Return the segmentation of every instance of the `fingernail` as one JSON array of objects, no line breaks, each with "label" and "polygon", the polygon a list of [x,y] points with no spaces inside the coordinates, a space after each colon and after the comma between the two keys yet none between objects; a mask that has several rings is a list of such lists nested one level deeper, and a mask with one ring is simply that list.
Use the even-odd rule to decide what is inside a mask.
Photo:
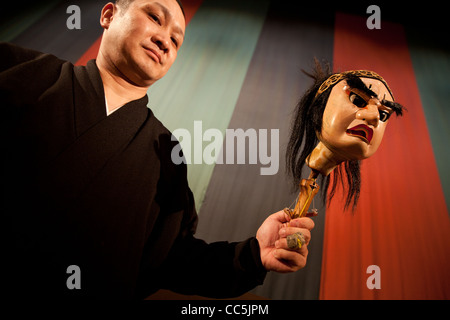
[{"label": "fingernail", "polygon": [[287,229],[284,228],[280,229],[279,234],[282,238],[283,237],[286,235],[286,230]]}]

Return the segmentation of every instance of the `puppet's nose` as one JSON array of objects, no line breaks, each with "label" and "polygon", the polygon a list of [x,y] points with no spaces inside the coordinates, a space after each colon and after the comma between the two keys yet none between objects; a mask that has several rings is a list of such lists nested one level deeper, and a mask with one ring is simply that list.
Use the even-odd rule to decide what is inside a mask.
[{"label": "puppet's nose", "polygon": [[378,106],[381,103],[376,99],[371,99],[366,107],[360,109],[356,114],[356,118],[367,122],[367,124],[377,127],[378,123],[379,123],[380,117],[379,113]]}]

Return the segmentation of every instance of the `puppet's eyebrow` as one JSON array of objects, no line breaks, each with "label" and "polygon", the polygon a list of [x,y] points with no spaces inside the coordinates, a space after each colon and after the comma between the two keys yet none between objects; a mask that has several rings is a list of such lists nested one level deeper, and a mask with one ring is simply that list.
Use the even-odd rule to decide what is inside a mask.
[{"label": "puppet's eyebrow", "polygon": [[389,108],[398,115],[398,116],[403,114],[403,110],[405,110],[405,108],[400,104],[396,102],[391,101],[383,99],[381,102],[381,104]]},{"label": "puppet's eyebrow", "polygon": [[367,87],[363,81],[358,77],[353,75],[349,75],[346,77],[346,81],[349,86],[353,88],[358,89],[365,93],[366,95],[370,97],[374,97],[378,98],[377,94]]},{"label": "puppet's eyebrow", "polygon": [[[379,99],[377,94],[368,88],[362,80],[358,77],[350,74],[345,78],[348,85],[353,88],[361,90],[364,93],[370,97],[374,97],[378,99]],[[402,105],[396,102],[387,100],[383,98],[381,102],[381,104],[389,108],[394,112],[395,112],[397,116],[401,116],[402,115],[404,110],[407,110]]]}]

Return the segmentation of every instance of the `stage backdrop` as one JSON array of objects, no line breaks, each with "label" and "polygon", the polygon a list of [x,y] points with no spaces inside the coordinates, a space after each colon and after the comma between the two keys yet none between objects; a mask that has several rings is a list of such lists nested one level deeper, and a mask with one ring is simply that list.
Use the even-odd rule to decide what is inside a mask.
[{"label": "stage backdrop", "polygon": [[[301,70],[311,70],[314,57],[330,63],[335,71],[354,69],[371,69],[383,75],[390,85],[397,100],[409,110],[400,118],[392,117],[379,152],[362,164],[362,188],[359,204],[355,212],[344,211],[341,194],[327,207],[318,196],[314,204],[319,210],[309,250],[307,267],[294,274],[284,275],[269,273],[266,282],[251,292],[272,299],[450,299],[450,225],[448,213],[450,195],[448,110],[443,109],[450,99],[450,87],[447,80],[450,70],[450,52],[447,37],[428,15],[431,11],[406,11],[381,2],[381,29],[369,29],[365,23],[371,14],[366,12],[370,3],[338,4],[332,8],[322,4],[294,5],[292,1],[248,0],[183,0],[188,25],[185,42],[174,65],[165,78],[149,89],[149,107],[170,130],[187,129],[192,136],[191,155],[199,164],[189,164],[189,182],[194,194],[200,218],[197,236],[208,241],[238,241],[254,235],[262,222],[270,214],[290,205],[296,196],[285,171],[285,152],[294,106],[311,83]],[[53,1],[41,1],[1,20],[0,39],[52,54],[81,65],[96,56],[101,39],[102,30],[99,24],[100,10],[106,1]],[[256,140],[248,137],[244,164],[207,164],[201,153],[213,141],[202,135],[210,129],[224,138],[227,128],[256,133]],[[71,14],[66,11],[71,4],[81,8],[81,29],[68,29],[66,23]],[[261,176],[261,169],[271,166],[274,174]],[[259,153],[266,147],[271,163]],[[249,162],[253,152],[259,152],[254,164]],[[195,134],[202,137],[199,142],[194,140]],[[214,155],[222,159],[223,151]]]}]

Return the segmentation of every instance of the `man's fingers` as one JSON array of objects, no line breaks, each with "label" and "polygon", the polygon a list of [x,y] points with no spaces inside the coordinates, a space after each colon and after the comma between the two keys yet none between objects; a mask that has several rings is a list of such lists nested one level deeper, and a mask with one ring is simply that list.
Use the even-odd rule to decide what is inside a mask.
[{"label": "man's fingers", "polygon": [[310,218],[299,218],[291,220],[288,224],[288,226],[291,227],[303,228],[311,230],[313,229],[315,225],[313,220]]},{"label": "man's fingers", "polygon": [[273,217],[278,221],[282,223],[287,223],[292,220],[291,219],[289,215],[283,210],[281,210],[273,214]]},{"label": "man's fingers", "polygon": [[276,249],[273,254],[275,258],[283,263],[287,269],[285,272],[289,272],[296,271],[302,268],[306,265],[306,261],[308,252],[306,245],[301,249],[301,252],[282,249]]}]

